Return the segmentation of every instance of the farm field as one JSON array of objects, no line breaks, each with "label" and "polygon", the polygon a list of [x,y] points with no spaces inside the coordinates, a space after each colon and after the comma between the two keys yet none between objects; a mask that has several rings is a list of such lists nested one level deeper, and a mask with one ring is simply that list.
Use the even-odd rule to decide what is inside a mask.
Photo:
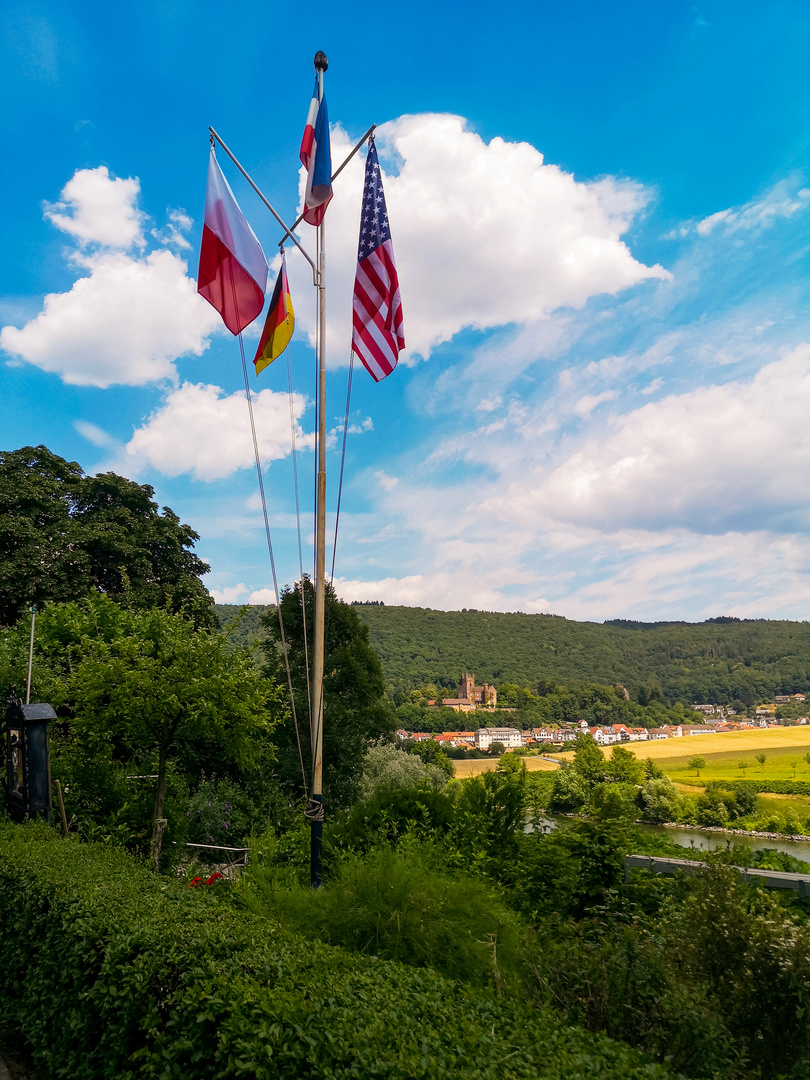
[{"label": "farm field", "polygon": [[[452,761],[457,779],[465,779],[497,768],[497,759],[485,759],[454,760]],[[522,759],[526,763],[527,771],[555,771],[558,767],[555,763],[539,757],[527,757]]]},{"label": "farm field", "polygon": [[[704,783],[710,780],[751,780],[810,781],[810,764],[803,759],[810,750],[810,727],[791,727],[747,731],[664,740],[648,743],[622,744],[640,759],[652,758],[674,782],[687,784]],[[698,778],[694,768],[690,769],[686,763],[693,756],[705,757],[706,763]],[[557,755],[564,760],[572,760],[573,751]],[[757,754],[764,754],[766,760],[762,766],[755,759]],[[607,757],[611,751],[608,747],[604,752]],[[744,769],[740,767],[741,761],[748,766]]]}]

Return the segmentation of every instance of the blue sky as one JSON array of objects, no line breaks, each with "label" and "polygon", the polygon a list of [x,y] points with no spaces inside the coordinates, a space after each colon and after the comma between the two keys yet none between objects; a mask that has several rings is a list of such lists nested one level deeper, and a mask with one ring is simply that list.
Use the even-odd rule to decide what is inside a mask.
[{"label": "blue sky", "polygon": [[[268,600],[271,582],[250,449],[238,346],[194,290],[211,123],[286,218],[296,216],[302,184],[297,156],[319,48],[330,57],[326,83],[335,159],[375,121],[401,287],[408,348],[395,372],[380,385],[356,371],[336,574],[341,596],[444,608],[549,611],[575,618],[700,619],[715,615],[805,618],[810,604],[810,323],[807,270],[810,247],[810,7],[804,2],[599,3],[475,5],[331,6],[312,27],[312,6],[196,3],[21,3],[0,12],[5,257],[0,268],[0,429],[3,449],[41,443],[92,472],[111,468],[146,484],[201,534],[197,552],[211,564],[208,587],[225,601]],[[328,216],[328,426],[336,432],[344,410],[362,169],[360,158],[340,177]],[[280,582],[298,577],[286,357],[253,382]],[[305,545],[311,540],[314,294],[300,259],[289,258],[297,327],[290,353]],[[268,257],[276,250],[279,229],[222,154],[219,160]],[[329,498],[334,510],[339,457],[332,439]],[[246,332],[246,349],[255,347],[258,324]]]}]

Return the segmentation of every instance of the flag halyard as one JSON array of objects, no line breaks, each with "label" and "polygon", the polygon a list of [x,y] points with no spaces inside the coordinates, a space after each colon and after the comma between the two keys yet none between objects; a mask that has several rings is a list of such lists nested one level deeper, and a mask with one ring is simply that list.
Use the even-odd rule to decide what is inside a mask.
[{"label": "flag halyard", "polygon": [[354,288],[352,349],[374,379],[379,382],[392,372],[398,361],[399,352],[405,347],[401,298],[376,147],[372,137],[369,142],[362,207],[357,269]]},{"label": "flag halyard", "polygon": [[210,152],[203,232],[200,254],[197,290],[220,314],[228,330],[236,336],[260,314],[263,306],[267,280],[267,264],[261,245],[244,217],[218,164],[213,147]]}]

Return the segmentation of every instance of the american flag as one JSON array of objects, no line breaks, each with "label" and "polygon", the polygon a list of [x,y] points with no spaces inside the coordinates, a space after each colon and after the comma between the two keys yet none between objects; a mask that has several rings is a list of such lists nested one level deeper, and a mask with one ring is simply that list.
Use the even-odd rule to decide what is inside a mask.
[{"label": "american flag", "polygon": [[375,380],[379,382],[394,370],[399,353],[405,346],[400,294],[380,170],[373,137],[369,142],[362,207],[357,269],[354,288],[352,349]]}]

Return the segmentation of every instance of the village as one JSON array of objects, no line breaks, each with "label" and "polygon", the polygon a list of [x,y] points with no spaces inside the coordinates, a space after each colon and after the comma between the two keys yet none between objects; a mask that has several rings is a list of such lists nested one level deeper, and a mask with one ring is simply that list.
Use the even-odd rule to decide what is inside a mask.
[{"label": "village", "polygon": [[[525,730],[508,726],[484,726],[471,730],[434,732],[398,730],[395,734],[400,741],[420,741],[431,740],[448,747],[474,749],[486,752],[494,745],[507,751],[538,748],[551,746],[557,748],[574,741],[580,733],[590,734],[600,746],[639,741],[649,741],[777,727],[776,712],[780,705],[805,702],[805,694],[797,693],[792,695],[775,695],[772,702],[757,705],[754,718],[729,719],[736,715],[732,707],[710,704],[691,704],[691,710],[702,717],[701,723],[668,725],[657,728],[633,727],[621,723],[593,726],[586,720],[532,728]],[[462,677],[457,698],[428,701],[425,713],[444,706],[460,713],[507,713],[515,711],[497,706],[497,689],[487,683],[476,687],[473,674],[465,673]],[[794,723],[801,725],[810,724],[810,716],[801,716]]]}]

